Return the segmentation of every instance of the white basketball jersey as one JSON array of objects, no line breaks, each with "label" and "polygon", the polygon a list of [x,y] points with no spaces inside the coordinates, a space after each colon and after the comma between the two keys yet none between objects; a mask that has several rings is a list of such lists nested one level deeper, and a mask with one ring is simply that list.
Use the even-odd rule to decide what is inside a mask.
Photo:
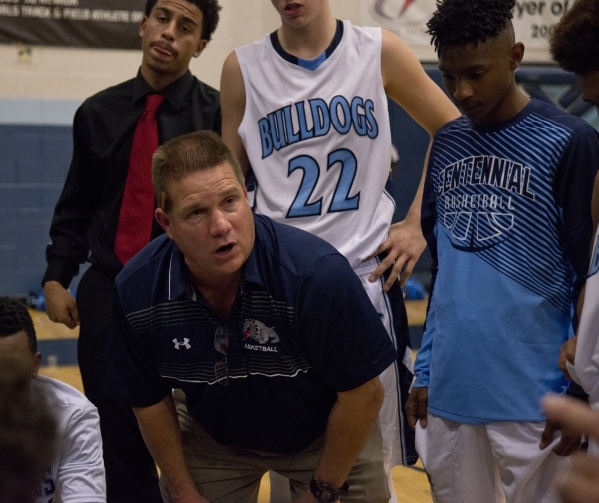
[{"label": "white basketball jersey", "polygon": [[32,390],[36,393],[45,396],[58,425],[58,451],[51,466],[47,467],[43,476],[37,503],[106,503],[105,472],[102,451],[102,443],[97,409],[84,395],[74,388],[60,381],[46,376],[39,375],[31,381]]},{"label": "white basketball jersey", "polygon": [[574,368],[568,367],[574,380],[580,384],[589,397],[589,404],[595,409],[599,409],[599,285],[599,230],[598,228],[593,251],[588,278],[585,285],[585,294],[583,307],[577,333],[578,339],[576,348]]},{"label": "white basketball jersey", "polygon": [[258,183],[254,210],[279,222],[295,226],[319,236],[337,248],[354,267],[370,256],[386,238],[395,207],[392,196],[385,192],[391,162],[391,139],[387,100],[381,78],[381,30],[377,28],[360,28],[344,20],[341,41],[321,64],[312,70],[289,61],[276,51],[270,36],[236,50],[245,85],[246,110],[238,132],[243,142]]}]

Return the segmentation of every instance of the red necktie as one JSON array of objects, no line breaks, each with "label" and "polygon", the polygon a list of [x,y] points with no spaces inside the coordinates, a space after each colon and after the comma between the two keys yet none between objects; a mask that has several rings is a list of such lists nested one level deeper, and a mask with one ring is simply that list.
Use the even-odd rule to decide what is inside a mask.
[{"label": "red necktie", "polygon": [[153,221],[154,200],[155,196],[151,179],[151,162],[153,154],[159,146],[156,112],[165,97],[159,94],[148,94],[145,111],[139,120],[135,132],[129,161],[128,172],[123,199],[120,211],[114,250],[115,254],[120,261],[124,265],[150,241]]}]

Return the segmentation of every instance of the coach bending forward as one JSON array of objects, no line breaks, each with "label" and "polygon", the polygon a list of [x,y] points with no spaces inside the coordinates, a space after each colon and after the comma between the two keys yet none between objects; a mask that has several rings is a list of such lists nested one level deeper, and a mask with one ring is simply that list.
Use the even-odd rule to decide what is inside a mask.
[{"label": "coach bending forward", "polygon": [[[153,157],[153,183],[160,203],[155,216],[167,234],[154,240],[127,264],[117,279],[104,386],[107,394],[133,407],[149,449],[161,470],[163,498],[170,502],[256,502],[261,476],[270,469],[290,478],[293,496],[303,502],[336,502],[343,491],[343,502],[388,502],[389,496],[382,460],[382,443],[379,427],[374,427],[384,394],[378,375],[397,358],[383,324],[346,259],[325,241],[303,231],[277,223],[264,216],[252,215],[239,165],[218,135],[205,131],[182,136],[164,144]],[[186,406],[174,403],[170,389],[181,388],[186,396]]]}]

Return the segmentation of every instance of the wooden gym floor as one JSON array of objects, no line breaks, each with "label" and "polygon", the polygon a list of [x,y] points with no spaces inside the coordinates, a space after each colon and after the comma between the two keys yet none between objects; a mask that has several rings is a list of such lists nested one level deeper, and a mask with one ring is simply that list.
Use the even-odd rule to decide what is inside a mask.
[{"label": "wooden gym floor", "polygon": [[[394,484],[399,503],[432,503],[427,478],[419,461],[415,467],[394,467],[393,472]],[[38,339],[43,344],[49,341],[68,341],[78,338],[78,329],[71,330],[64,326],[51,322],[44,312],[30,310],[35,326]],[[42,367],[40,373],[59,379],[83,391],[80,373],[77,365],[57,365],[51,360],[48,365]],[[407,301],[408,318],[411,325],[422,325],[424,321],[424,315],[426,307],[426,301]],[[267,474],[262,481],[259,495],[258,503],[269,503],[269,483]]]}]

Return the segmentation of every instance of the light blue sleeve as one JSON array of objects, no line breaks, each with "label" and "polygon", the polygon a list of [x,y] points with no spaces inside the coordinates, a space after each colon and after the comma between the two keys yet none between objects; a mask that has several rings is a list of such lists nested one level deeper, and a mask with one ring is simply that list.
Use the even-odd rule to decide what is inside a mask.
[{"label": "light blue sleeve", "polygon": [[434,332],[434,328],[436,324],[434,302],[431,301],[429,309],[427,314],[425,328],[423,335],[422,343],[421,347],[418,351],[414,367],[414,373],[416,378],[412,387],[428,387],[430,378],[430,363],[432,355],[432,347]]},{"label": "light blue sleeve", "polygon": [[436,195],[433,184],[433,171],[435,166],[437,133],[431,149],[424,188],[421,216],[421,226],[432,258],[431,273],[431,295],[426,319],[421,347],[418,351],[414,367],[415,380],[412,387],[428,387],[430,380],[430,365],[432,354],[432,346],[434,331],[436,324],[434,293],[438,270],[437,214],[436,207]]}]

